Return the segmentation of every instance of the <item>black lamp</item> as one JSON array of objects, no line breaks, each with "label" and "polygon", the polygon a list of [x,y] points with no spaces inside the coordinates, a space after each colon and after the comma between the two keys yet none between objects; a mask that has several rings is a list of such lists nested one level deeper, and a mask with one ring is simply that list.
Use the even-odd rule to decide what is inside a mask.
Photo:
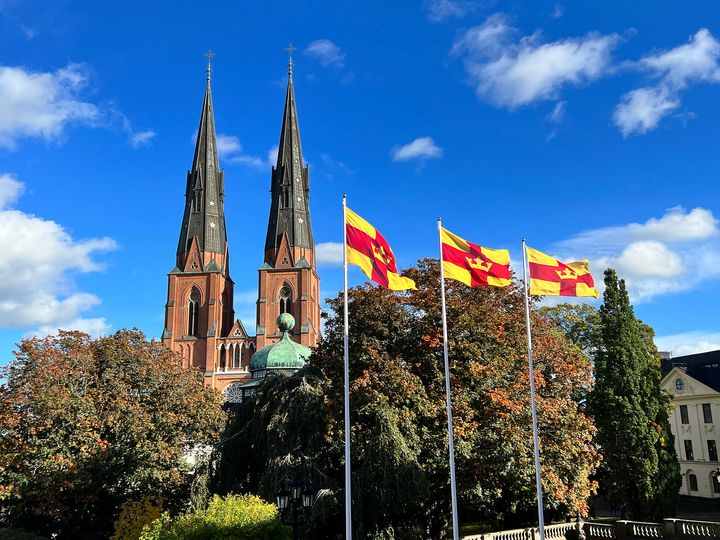
[{"label": "black lamp", "polygon": [[290,493],[285,487],[285,483],[283,483],[280,489],[277,494],[277,507],[280,512],[284,511],[288,506]]},{"label": "black lamp", "polygon": [[317,493],[317,489],[315,487],[312,483],[308,483],[304,491],[302,496],[303,500],[303,507],[307,508],[313,506],[315,498]]},{"label": "black lamp", "polygon": [[298,476],[295,476],[291,486],[292,497],[296,502],[301,497],[304,485],[302,481]]}]

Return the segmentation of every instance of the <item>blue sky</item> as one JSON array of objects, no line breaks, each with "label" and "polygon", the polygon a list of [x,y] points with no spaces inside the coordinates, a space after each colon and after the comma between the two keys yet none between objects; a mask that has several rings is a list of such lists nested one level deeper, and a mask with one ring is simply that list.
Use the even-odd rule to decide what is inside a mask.
[{"label": "blue sky", "polygon": [[[321,290],[326,298],[340,290],[341,193],[348,193],[349,206],[373,223],[390,242],[401,265],[437,254],[436,217],[441,215],[447,228],[473,242],[495,248],[509,247],[514,260],[520,257],[520,240],[564,259],[589,258],[599,282],[604,266],[613,266],[628,280],[638,315],[656,329],[659,346],[678,354],[720,348],[720,242],[718,198],[720,91],[720,7],[713,3],[595,2],[430,0],[418,2],[206,2],[178,2],[172,7],[149,2],[46,2],[43,7],[21,0],[0,0],[0,363],[9,360],[15,342],[28,335],[74,326],[97,334],[135,325],[156,338],[162,332],[167,273],[173,266],[184,201],[185,172],[190,167],[205,81],[205,50],[214,50],[212,88],[226,182],[226,209],[237,315],[251,328],[269,206],[270,160],[278,141],[285,88],[287,42],[295,43],[295,85],[304,154],[310,165],[312,219],[321,258]],[[365,281],[359,269],[350,270],[352,284]]]}]

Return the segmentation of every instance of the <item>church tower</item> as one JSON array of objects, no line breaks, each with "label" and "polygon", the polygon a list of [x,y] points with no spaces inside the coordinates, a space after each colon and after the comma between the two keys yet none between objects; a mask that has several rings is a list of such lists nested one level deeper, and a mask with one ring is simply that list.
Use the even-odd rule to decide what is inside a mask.
[{"label": "church tower", "polygon": [[315,247],[311,224],[309,205],[309,170],[303,160],[296,104],[293,85],[293,63],[290,57],[287,87],[277,161],[271,172],[271,205],[264,254],[264,264],[259,270],[259,290],[257,308],[257,323],[256,344],[258,349],[279,340],[283,335],[277,325],[279,314],[290,313],[297,323],[287,332],[293,340],[307,347],[316,346],[320,333],[319,279],[316,270]]},{"label": "church tower", "polygon": [[249,337],[239,321],[234,321],[233,296],[233,282],[230,275],[224,208],[224,172],[219,168],[215,124],[211,91],[211,68],[208,62],[205,92],[191,170],[187,173],[184,211],[176,256],[176,265],[168,275],[168,294],[166,306],[165,325],[162,342],[182,354],[185,365],[199,368],[204,374],[208,384],[221,389],[233,382],[246,380],[249,376],[247,369],[250,358],[255,349],[253,338]]}]

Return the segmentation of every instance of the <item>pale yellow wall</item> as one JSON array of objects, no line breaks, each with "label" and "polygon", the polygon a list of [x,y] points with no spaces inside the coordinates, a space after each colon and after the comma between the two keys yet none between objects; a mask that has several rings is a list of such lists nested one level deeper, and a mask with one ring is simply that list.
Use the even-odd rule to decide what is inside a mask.
[{"label": "pale yellow wall", "polygon": [[[711,498],[720,498],[720,494],[713,493],[712,476],[720,465],[719,461],[709,461],[707,440],[715,440],[720,455],[720,393],[719,393],[691,377],[678,368],[674,368],[662,380],[661,387],[672,395],[672,411],[670,417],[671,429],[675,437],[675,448],[680,464],[683,479],[680,494]],[[711,405],[713,423],[705,424],[702,407],[703,402]],[[684,440],[692,440],[694,461],[686,460]],[[689,491],[688,476],[691,472],[697,476],[698,491]],[[689,424],[681,424],[680,405],[687,405]],[[678,378],[684,382],[684,389],[678,390],[675,383]]]}]

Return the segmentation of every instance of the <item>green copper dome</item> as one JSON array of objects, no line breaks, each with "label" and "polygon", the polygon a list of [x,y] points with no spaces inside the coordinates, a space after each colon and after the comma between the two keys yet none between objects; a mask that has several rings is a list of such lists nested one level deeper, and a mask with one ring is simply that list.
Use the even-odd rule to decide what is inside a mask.
[{"label": "green copper dome", "polygon": [[295,325],[295,321],[291,314],[285,313],[280,315],[277,321],[279,329],[283,332],[282,337],[278,342],[266,346],[259,350],[252,356],[249,368],[250,372],[255,372],[261,370],[286,369],[301,369],[312,352],[309,348],[295,342],[290,338],[288,333]]}]

